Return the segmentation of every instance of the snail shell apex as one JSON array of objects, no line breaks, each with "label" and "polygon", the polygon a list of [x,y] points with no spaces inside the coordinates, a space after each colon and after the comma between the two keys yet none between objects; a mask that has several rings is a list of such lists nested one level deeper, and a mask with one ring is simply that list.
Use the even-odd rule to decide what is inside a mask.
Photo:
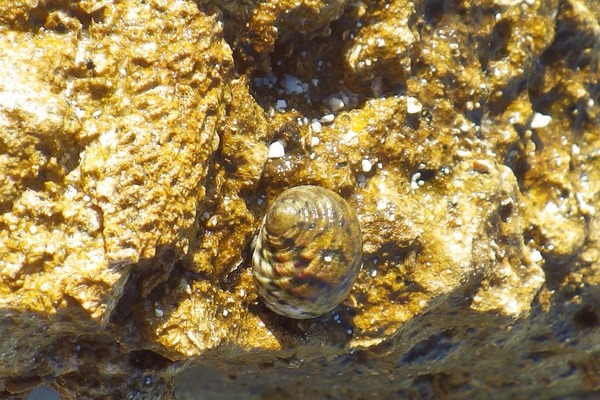
[{"label": "snail shell apex", "polygon": [[362,238],[359,223],[355,212],[344,199],[334,192],[317,186],[298,186],[285,191],[275,199],[269,208],[253,244],[254,249],[252,259],[254,278],[260,296],[268,307],[278,314],[297,319],[312,318],[331,311],[346,298],[360,269],[362,258]]}]

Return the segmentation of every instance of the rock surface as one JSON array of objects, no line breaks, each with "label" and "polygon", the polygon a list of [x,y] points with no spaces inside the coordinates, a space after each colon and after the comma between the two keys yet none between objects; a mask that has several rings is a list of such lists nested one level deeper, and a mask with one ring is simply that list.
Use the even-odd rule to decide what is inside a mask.
[{"label": "rock surface", "polygon": [[[600,7],[592,0],[489,0],[477,3],[441,1],[213,1],[81,2],[0,1],[0,159],[0,394],[18,399],[40,384],[50,385],[63,398],[174,398],[177,374],[177,398],[490,398],[594,397],[600,389],[600,149]],[[357,211],[363,232],[363,267],[347,301],[323,317],[299,321],[272,314],[258,299],[250,268],[250,243],[271,201],[285,189],[304,184],[322,185],[343,195]]]}]

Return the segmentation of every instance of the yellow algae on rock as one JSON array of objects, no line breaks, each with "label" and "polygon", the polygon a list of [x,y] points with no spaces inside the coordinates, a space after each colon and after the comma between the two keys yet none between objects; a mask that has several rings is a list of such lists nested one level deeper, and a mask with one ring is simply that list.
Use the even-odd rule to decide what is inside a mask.
[{"label": "yellow algae on rock", "polygon": [[[0,376],[18,376],[25,373],[39,376],[60,375],[61,368],[47,358],[32,366],[29,361],[38,351],[61,352],[63,360],[78,358],[76,339],[82,334],[108,338],[105,328],[133,270],[145,277],[137,291],[146,294],[167,276],[176,261],[186,254],[197,230],[197,205],[205,196],[204,186],[211,159],[219,143],[217,127],[224,114],[231,71],[230,49],[219,36],[220,24],[215,16],[201,13],[194,3],[179,1],[168,5],[162,2],[104,2],[93,8],[86,4],[23,3],[19,5],[1,3],[2,17],[0,60],[0,171],[0,312],[3,361]],[[103,361],[94,357],[81,359],[81,373]],[[67,349],[56,340],[68,332],[75,343]],[[69,378],[64,381],[64,396],[77,395],[69,389]],[[113,341],[125,333],[110,335]]]},{"label": "yellow algae on rock", "polygon": [[[52,385],[65,399],[114,397],[173,398],[173,377],[192,363],[179,382],[179,398],[207,397],[308,398],[441,398],[590,397],[597,391],[600,293],[599,201],[599,6],[592,0],[493,0],[481,3],[437,1],[187,1],[0,1],[0,285],[0,354],[0,393],[23,397],[36,384]],[[298,321],[274,314],[259,299],[251,268],[251,244],[270,205],[286,188],[315,184],[340,194],[356,212],[363,232],[362,268],[347,299],[328,314]]]}]

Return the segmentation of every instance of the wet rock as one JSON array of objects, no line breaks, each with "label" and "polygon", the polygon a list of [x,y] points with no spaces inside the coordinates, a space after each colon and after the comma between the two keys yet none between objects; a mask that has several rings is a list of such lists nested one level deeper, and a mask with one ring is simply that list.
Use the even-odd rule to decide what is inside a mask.
[{"label": "wet rock", "polygon": [[[193,364],[179,379],[178,396],[281,398],[340,397],[488,398],[543,397],[585,397],[597,392],[600,290],[598,112],[600,10],[594,1],[492,1],[476,4],[435,0],[396,2],[305,1],[133,2],[0,2],[2,46],[0,64],[0,216],[0,346],[5,362],[0,367],[0,391],[22,397],[38,384],[50,385],[65,398],[103,398],[115,393],[138,398],[172,398],[174,377]],[[357,211],[363,234],[363,267],[347,301],[320,318],[298,321],[273,314],[258,298],[250,267],[250,244],[270,203],[286,188],[307,183],[338,191]]]}]

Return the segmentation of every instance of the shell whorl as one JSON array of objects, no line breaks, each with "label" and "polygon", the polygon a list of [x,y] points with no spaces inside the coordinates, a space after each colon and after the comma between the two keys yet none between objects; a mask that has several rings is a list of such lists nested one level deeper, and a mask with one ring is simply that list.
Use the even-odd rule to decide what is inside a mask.
[{"label": "shell whorl", "polygon": [[355,212],[344,199],[332,191],[316,186],[298,186],[285,191],[270,205],[261,227],[254,241],[254,250],[252,260],[254,275],[259,294],[269,308],[278,314],[299,319],[316,317],[330,311],[343,301],[348,294],[360,268],[362,257],[362,240],[360,226]]}]

